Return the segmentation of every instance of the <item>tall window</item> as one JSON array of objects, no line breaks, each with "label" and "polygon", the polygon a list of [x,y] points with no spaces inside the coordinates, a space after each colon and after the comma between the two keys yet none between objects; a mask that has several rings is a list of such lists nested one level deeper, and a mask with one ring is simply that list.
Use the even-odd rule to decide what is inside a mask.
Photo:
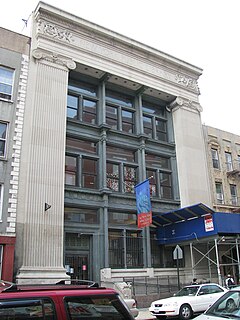
[{"label": "tall window", "polygon": [[157,140],[166,141],[168,140],[167,133],[167,120],[166,120],[164,107],[159,105],[159,106],[145,102],[143,100],[143,125],[144,133],[148,135],[150,137]]},{"label": "tall window", "polygon": [[6,147],[7,131],[7,124],[8,123],[0,122],[0,157],[6,157]]},{"label": "tall window", "polygon": [[172,199],[173,195],[172,190],[172,176],[170,164],[170,160],[171,159],[152,154],[147,154],[145,155],[146,163],[146,170],[147,178],[149,178],[150,186],[150,192],[151,196],[156,197],[168,199]]},{"label": "tall window", "polygon": [[98,181],[97,177],[98,171],[98,163],[97,150],[96,143],[90,141],[86,141],[67,137],[66,144],[66,148],[67,152],[65,160],[65,184],[85,188],[94,189],[98,188]]},{"label": "tall window", "polygon": [[227,152],[225,152],[225,157],[226,161],[227,171],[232,171],[233,169],[232,157],[231,153]]},{"label": "tall window", "polygon": [[134,268],[143,266],[143,240],[141,231],[123,230],[109,230],[109,266],[112,268]]},{"label": "tall window", "polygon": [[135,113],[131,98],[125,95],[111,91],[112,90],[107,90],[106,93],[106,123],[109,125],[114,129],[119,130],[123,132],[130,133],[134,133],[135,131]]},{"label": "tall window", "polygon": [[107,146],[107,187],[113,191],[130,193],[134,193],[134,187],[137,183],[137,164],[135,164],[135,152],[131,150],[119,148],[117,147]]},{"label": "tall window", "polygon": [[213,168],[218,169],[220,168],[219,159],[218,152],[217,150],[212,148],[211,150],[212,160]]},{"label": "tall window", "polygon": [[98,103],[97,94],[97,88],[92,85],[79,82],[77,83],[70,83],[68,87],[67,108],[67,117],[70,118],[79,120],[87,123],[96,124],[97,122],[97,101]]},{"label": "tall window", "polygon": [[240,169],[240,155],[237,156],[238,165],[238,169]]},{"label": "tall window", "polygon": [[3,191],[4,187],[3,189],[3,184],[0,184],[0,222],[2,219],[2,213],[3,199]]},{"label": "tall window", "polygon": [[224,203],[224,199],[223,190],[222,183],[218,182],[215,183],[216,192],[216,196],[217,200],[216,198],[218,204],[222,204]]},{"label": "tall window", "polygon": [[14,70],[1,66],[0,67],[0,98],[6,99],[7,100],[11,100],[12,98],[13,86]]},{"label": "tall window", "polygon": [[238,205],[237,193],[237,189],[236,185],[230,184],[230,188],[231,200],[231,204],[236,206],[237,205]]}]

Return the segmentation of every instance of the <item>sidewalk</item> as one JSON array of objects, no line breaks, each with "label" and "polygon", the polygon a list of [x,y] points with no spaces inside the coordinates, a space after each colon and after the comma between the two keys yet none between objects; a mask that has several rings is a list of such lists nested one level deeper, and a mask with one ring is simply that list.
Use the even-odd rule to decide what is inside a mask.
[{"label": "sidewalk", "polygon": [[156,317],[151,315],[151,314],[148,310],[148,308],[141,308],[140,310],[139,308],[139,313],[137,317],[134,319],[139,320],[149,320],[156,319]]}]

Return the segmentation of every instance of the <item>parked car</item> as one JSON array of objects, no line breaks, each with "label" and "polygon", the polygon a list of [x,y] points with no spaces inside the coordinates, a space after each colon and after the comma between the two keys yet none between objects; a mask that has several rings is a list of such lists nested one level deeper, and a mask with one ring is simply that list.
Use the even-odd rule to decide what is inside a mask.
[{"label": "parked car", "polygon": [[149,309],[152,315],[156,316],[159,320],[167,317],[177,316],[183,320],[187,320],[191,318],[194,314],[198,313],[203,312],[220,297],[227,291],[227,289],[217,284],[213,283],[207,283],[209,284],[190,285],[184,287],[172,297],[167,298],[158,300],[153,302],[152,303]]},{"label": "parked car", "polygon": [[227,292],[222,296],[210,307],[204,313],[200,315],[195,318],[197,320],[217,320],[236,319],[240,319],[240,286],[233,288]]},{"label": "parked car", "polygon": [[29,319],[42,320],[91,319],[106,320],[104,319],[129,320],[135,320],[126,304],[115,290],[96,286],[85,282],[82,284],[74,285],[70,284],[38,285],[18,285],[14,284],[10,285],[4,283],[0,289],[0,319],[4,320],[8,319],[15,320],[23,319],[25,320]]},{"label": "parked car", "polygon": [[131,313],[134,317],[137,317],[139,313],[139,311],[136,304],[136,300],[134,299],[127,299],[125,298],[123,299],[126,304],[128,307]]}]

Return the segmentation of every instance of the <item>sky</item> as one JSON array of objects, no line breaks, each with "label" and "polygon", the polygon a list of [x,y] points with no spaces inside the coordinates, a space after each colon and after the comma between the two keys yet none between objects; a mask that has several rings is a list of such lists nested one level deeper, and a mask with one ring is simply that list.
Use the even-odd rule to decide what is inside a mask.
[{"label": "sky", "polygon": [[[201,68],[203,72],[199,79],[198,84],[200,91],[199,101],[203,109],[201,116],[203,124],[236,134],[240,136],[240,100],[237,95],[240,90],[240,40],[240,0],[234,0],[118,0],[46,0],[45,2],[87,20],[145,44]],[[38,4],[38,0],[8,0],[1,3],[0,16],[0,26],[22,34],[29,35],[22,19],[27,20]]]}]

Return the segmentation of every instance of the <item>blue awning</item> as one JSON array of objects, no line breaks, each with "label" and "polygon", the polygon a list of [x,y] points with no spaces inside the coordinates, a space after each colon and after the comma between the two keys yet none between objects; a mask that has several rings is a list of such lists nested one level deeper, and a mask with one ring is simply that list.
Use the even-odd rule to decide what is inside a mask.
[{"label": "blue awning", "polygon": [[157,215],[153,215],[153,222],[155,225],[162,226],[171,224],[185,221],[200,217],[205,215],[215,213],[212,209],[201,203],[194,205],[175,210]]},{"label": "blue awning", "polygon": [[231,213],[215,212],[204,204],[201,203],[158,215],[153,216],[154,224],[158,226],[157,231],[157,239],[159,244],[179,244],[187,241],[198,240],[202,238],[206,238],[223,235],[235,236],[239,236],[240,232],[240,214],[236,213]]}]

